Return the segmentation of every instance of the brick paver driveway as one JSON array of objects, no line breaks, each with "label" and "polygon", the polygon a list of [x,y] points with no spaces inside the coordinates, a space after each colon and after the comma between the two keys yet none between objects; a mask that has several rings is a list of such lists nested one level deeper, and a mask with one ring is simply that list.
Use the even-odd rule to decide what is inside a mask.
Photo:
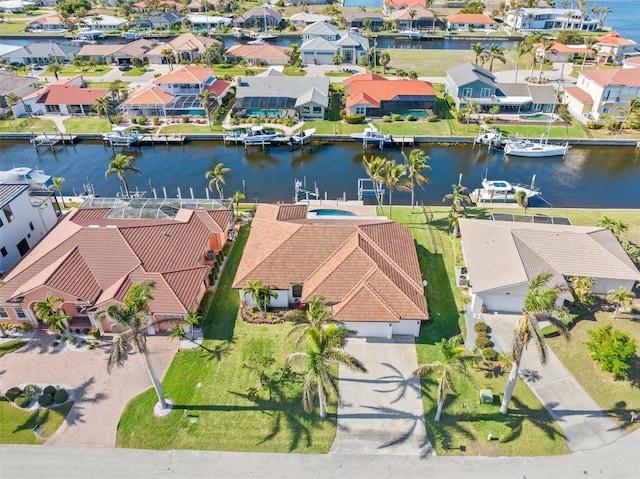
[{"label": "brick paver driveway", "polygon": [[[0,359],[0,391],[22,383],[45,383],[65,385],[75,390],[76,401],[66,420],[55,434],[45,444],[115,447],[117,425],[127,401],[152,386],[140,356],[134,353],[122,368],[115,368],[110,375],[106,370],[106,362],[109,340],[113,337],[108,333],[101,341],[101,346],[91,351],[69,351],[53,352],[51,348],[52,337],[43,331],[38,331],[33,339],[23,348]],[[178,348],[178,342],[162,336],[150,336],[147,341],[149,358],[158,377],[163,378]]]}]

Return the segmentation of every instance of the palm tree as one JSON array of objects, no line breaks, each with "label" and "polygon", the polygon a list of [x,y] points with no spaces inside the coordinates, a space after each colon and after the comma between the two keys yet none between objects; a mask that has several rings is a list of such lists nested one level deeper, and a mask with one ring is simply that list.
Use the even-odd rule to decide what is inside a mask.
[{"label": "palm tree", "polygon": [[210,130],[212,127],[211,119],[212,107],[212,99],[214,98],[208,90],[203,90],[202,92],[196,95],[196,97],[201,103],[207,117],[208,123]]},{"label": "palm tree", "polygon": [[598,221],[597,225],[605,228],[609,229],[616,238],[620,241],[622,235],[626,233],[628,229],[628,225],[622,221],[609,217],[605,215],[602,219]]},{"label": "palm tree", "polygon": [[204,49],[202,53],[202,57],[209,66],[213,63],[222,63],[223,59],[222,56],[224,52],[224,48],[223,44],[214,44]]},{"label": "palm tree", "polygon": [[523,190],[517,190],[514,194],[514,200],[516,201],[517,205],[523,208],[524,208],[524,215],[526,215],[527,207],[528,209],[529,201],[526,192]]},{"label": "palm tree", "polygon": [[473,114],[478,115],[478,121],[480,120],[479,115],[481,108],[480,104],[475,100],[469,98],[466,102],[467,119],[466,126],[466,130],[468,130],[470,121]]},{"label": "palm tree", "polygon": [[504,374],[504,371],[512,366],[513,362],[513,358],[511,352],[506,351],[501,353],[498,356],[498,362],[500,365],[500,372]]},{"label": "palm tree", "polygon": [[523,316],[518,320],[515,328],[512,346],[513,366],[511,370],[500,410],[502,414],[507,414],[509,405],[517,379],[524,351],[528,348],[529,343],[533,340],[538,351],[541,364],[546,364],[548,355],[548,349],[543,335],[540,329],[539,322],[543,320],[549,321],[565,338],[569,339],[569,332],[565,322],[568,317],[568,311],[562,306],[557,306],[556,302],[561,292],[561,288],[556,286],[549,287],[548,283],[552,275],[548,273],[541,273],[530,282],[523,308]]},{"label": "palm tree", "polygon": [[383,67],[383,75],[386,71],[386,66],[390,63],[391,59],[389,53],[385,51],[386,52],[381,53],[379,60],[380,65]]},{"label": "palm tree", "polygon": [[37,318],[49,325],[49,330],[53,332],[57,332],[69,338],[71,337],[69,332],[68,321],[72,318],[65,313],[62,308],[63,298],[59,297],[55,297],[48,293],[44,300],[35,302],[34,307],[34,312]]},{"label": "palm tree", "polygon": [[542,37],[541,43],[538,50],[542,50],[541,55],[540,53],[541,58],[539,71],[538,80],[540,82],[542,78],[542,72],[543,68],[546,58],[547,54],[551,49],[551,47],[556,43],[552,40],[549,40]]},{"label": "palm tree", "polygon": [[436,370],[438,375],[437,410],[434,420],[439,423],[443,408],[447,394],[456,392],[452,379],[452,373],[460,374],[469,380],[473,380],[467,369],[468,364],[478,362],[479,358],[470,354],[460,343],[459,335],[448,339],[443,339],[438,343],[441,359],[428,364],[421,365],[412,373],[416,376],[421,377],[429,375]]},{"label": "palm tree", "polygon": [[166,61],[169,65],[169,69],[171,70],[173,69],[172,65],[175,60],[175,55],[172,49],[170,48],[163,48],[161,52],[161,58]]},{"label": "palm tree", "polygon": [[337,54],[333,56],[333,62],[335,65],[339,67],[341,64],[341,63],[345,61],[345,59],[344,55],[340,54]]},{"label": "palm tree", "polygon": [[232,200],[235,205],[236,209],[236,216],[239,216],[239,204],[240,200],[246,199],[246,195],[244,192],[237,190],[239,191],[235,191],[232,197]]},{"label": "palm tree", "polygon": [[612,319],[615,319],[616,315],[620,308],[628,308],[632,304],[635,297],[634,293],[626,290],[623,286],[619,286],[619,290],[611,290],[607,292],[606,301],[610,304],[615,305],[614,315],[613,313]]},{"label": "palm tree", "polygon": [[407,166],[404,164],[398,164],[393,160],[387,162],[384,173],[383,181],[389,189],[389,219],[392,219],[392,193],[394,189],[403,190],[407,191],[411,189],[409,185],[409,180],[405,176],[407,173]]},{"label": "palm tree", "polygon": [[590,52],[595,51],[594,48],[597,42],[597,39],[593,37],[589,36],[585,37],[584,38],[584,43],[586,47],[587,51],[584,55],[580,70],[582,71],[584,68],[586,61],[587,57],[588,57]]},{"label": "palm tree", "polygon": [[380,190],[380,186],[384,179],[387,162],[383,157],[372,157],[368,159],[363,155],[363,163],[366,173],[372,182],[374,191],[378,205],[382,211],[382,193]]},{"label": "palm tree", "polygon": [[28,114],[29,118],[33,118],[31,112],[27,110],[26,106],[22,98],[18,96],[13,93],[8,93],[5,97],[5,101],[8,107],[11,108],[19,103],[23,103],[22,104],[26,113]]},{"label": "palm tree", "polygon": [[517,51],[517,57],[514,82],[518,83],[518,75],[519,63],[522,56],[528,53],[531,53],[533,49],[532,45],[524,41],[521,41],[518,46]]},{"label": "palm tree", "polygon": [[417,80],[418,78],[418,74],[417,72],[412,70],[413,71],[409,71],[408,76],[409,79],[412,80]]},{"label": "palm tree", "polygon": [[59,74],[63,69],[61,65],[57,62],[52,62],[46,67],[46,71],[55,75],[56,81],[59,79]]},{"label": "palm tree", "polygon": [[475,55],[475,64],[478,65],[479,60],[484,56],[485,50],[484,46],[481,43],[471,44],[471,48]]},{"label": "palm tree", "polygon": [[402,150],[402,154],[404,158],[411,190],[411,213],[414,212],[415,201],[414,196],[416,183],[421,189],[425,183],[431,183],[431,179],[424,175],[422,171],[431,170],[431,166],[427,164],[430,160],[430,157],[424,153],[423,149],[413,149],[408,157],[406,155]]},{"label": "palm tree", "polygon": [[417,14],[417,11],[414,9],[409,9],[407,13],[410,18],[410,29],[413,29],[413,22],[414,18]]},{"label": "palm tree", "polygon": [[146,338],[150,327],[158,324],[163,321],[157,321],[148,325],[146,317],[149,311],[149,304],[153,298],[153,283],[135,283],[131,287],[122,305],[118,304],[112,304],[105,310],[98,312],[95,317],[100,320],[109,320],[112,324],[112,330],[119,333],[112,345],[107,360],[107,372],[111,372],[114,366],[122,367],[129,356],[128,347],[132,346],[140,354],[152,382],[162,409],[168,408],[160,382],[156,377],[151,368],[146,353]]},{"label": "palm tree", "polygon": [[628,103],[628,107],[623,107],[619,109],[622,114],[623,112],[624,118],[621,122],[619,132],[622,133],[624,126],[629,120],[631,118],[640,116],[640,99],[636,98],[631,98]]},{"label": "palm tree", "polygon": [[254,281],[248,281],[248,286],[242,289],[244,295],[249,294],[257,305],[258,309],[262,315],[266,314],[270,301],[278,297],[278,295],[272,286],[263,284],[261,279]]},{"label": "palm tree", "polygon": [[449,193],[443,196],[442,202],[451,201],[451,211],[454,213],[462,213],[466,211],[466,205],[472,203],[468,194],[468,188],[464,186],[457,184],[452,184],[452,193]]},{"label": "palm tree", "polygon": [[225,167],[223,163],[217,163],[212,170],[206,172],[205,177],[210,180],[208,186],[209,190],[213,191],[214,187],[218,191],[220,200],[223,201],[223,193],[222,186],[226,184],[225,181],[225,175],[231,172],[231,168]]},{"label": "palm tree", "polygon": [[327,393],[332,392],[339,398],[338,385],[338,379],[332,372],[332,364],[340,364],[353,371],[368,372],[362,362],[345,352],[341,347],[345,339],[354,333],[341,324],[332,323],[323,328],[310,328],[307,333],[308,347],[306,352],[296,352],[289,355],[286,360],[287,364],[303,363],[306,371],[302,397],[304,410],[309,414],[313,409],[315,392],[317,391],[320,410],[320,418],[325,419],[327,415]]},{"label": "palm tree", "polygon": [[296,344],[299,344],[311,328],[315,328],[320,329],[331,323],[335,322],[330,309],[327,305],[323,296],[315,295],[308,303],[305,308],[299,309],[293,309],[287,312],[287,317],[295,322],[288,334],[290,336],[295,336],[296,340]]},{"label": "palm tree", "polygon": [[126,173],[132,173],[141,174],[141,171],[132,164],[137,160],[133,157],[122,154],[118,154],[109,164],[107,169],[105,172],[105,178],[107,178],[113,174],[117,175],[119,179],[123,182],[125,191],[125,197],[130,197],[128,183],[126,179]]},{"label": "palm tree", "polygon": [[194,331],[196,326],[200,325],[202,318],[203,317],[196,312],[191,312],[185,317],[185,322],[190,325],[191,333],[191,340],[194,340],[195,336],[195,331]]},{"label": "palm tree", "polygon": [[59,194],[64,208],[66,208],[62,191],[62,187],[65,181],[65,177],[52,177],[52,187],[57,190]]},{"label": "palm tree", "polygon": [[502,63],[506,63],[506,58],[504,52],[504,48],[499,46],[495,44],[491,44],[489,49],[487,53],[487,57],[490,62],[489,66],[490,71],[492,71],[493,63],[496,59],[502,62]]},{"label": "palm tree", "polygon": [[110,128],[112,127],[111,116],[113,115],[115,106],[112,98],[104,97],[97,99],[93,106],[96,111],[100,117],[104,116],[107,118]]}]

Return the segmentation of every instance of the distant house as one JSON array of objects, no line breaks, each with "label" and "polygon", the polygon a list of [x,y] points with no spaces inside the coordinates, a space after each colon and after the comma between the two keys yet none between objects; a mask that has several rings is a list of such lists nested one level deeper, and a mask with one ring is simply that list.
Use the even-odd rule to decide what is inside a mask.
[{"label": "distant house", "polygon": [[232,23],[232,19],[227,17],[217,16],[198,14],[190,14],[187,18],[192,26],[195,28],[205,29],[208,31],[212,29],[217,29],[225,27]]},{"label": "distant house", "polygon": [[257,45],[235,44],[226,51],[223,56],[225,62],[236,63],[244,60],[250,65],[262,64],[271,65],[286,65],[290,62],[288,53],[292,48],[270,45]]},{"label": "distant house", "polygon": [[7,96],[14,95],[20,98],[24,97],[38,89],[37,78],[29,77],[25,77],[17,75],[13,72],[5,71],[0,71],[0,111],[5,111],[8,106],[6,99]]},{"label": "distant house", "polygon": [[303,32],[303,42],[300,47],[302,63],[307,65],[310,64],[329,65],[334,64],[334,57],[337,55],[342,55],[345,64],[355,64],[359,63],[360,59],[367,56],[369,51],[369,42],[367,38],[355,32],[349,31],[347,32],[341,31],[334,25],[324,22],[318,22],[306,27]]},{"label": "distant house", "polygon": [[324,119],[325,111],[329,103],[329,77],[291,77],[270,68],[267,74],[253,77],[241,77],[236,92],[236,101],[233,107],[234,114],[238,117],[264,116],[265,111],[281,118],[298,118],[303,120]]},{"label": "distant house", "polygon": [[284,308],[301,303],[306,303],[316,296],[322,296],[331,308],[333,318],[343,323],[350,329],[357,331],[358,336],[390,338],[397,334],[419,336],[421,322],[429,318],[414,241],[408,228],[382,218],[378,220],[336,220],[322,221],[321,216],[308,220],[308,205],[272,205],[260,204],[253,220],[250,234],[233,283],[233,288],[238,290],[242,301],[249,307],[255,306],[254,298],[242,291],[250,282],[259,280],[274,287],[276,297],[270,300],[270,307]]},{"label": "distant house", "polygon": [[78,54],[78,56],[97,63],[116,64],[130,64],[134,57],[146,62],[148,53],[152,48],[153,43],[146,39],[142,38],[126,44],[107,44],[83,45]]},{"label": "distant house", "polygon": [[384,0],[383,8],[384,14],[391,15],[394,11],[401,10],[405,10],[416,9],[420,7],[424,8],[425,4],[425,0]]},{"label": "distant house", "polygon": [[200,35],[196,35],[189,33],[185,33],[173,39],[165,44],[158,45],[149,51],[147,55],[150,64],[165,64],[169,62],[162,52],[168,48],[173,52],[175,64],[184,61],[192,62],[197,59],[201,59],[205,50],[212,47],[217,48],[221,48],[221,42],[215,39]]},{"label": "distant house", "polygon": [[36,64],[45,65],[55,62],[61,63],[68,62],[72,62],[79,51],[81,47],[66,43],[44,42],[37,42],[2,55],[2,57],[9,63]]},{"label": "distant house", "polygon": [[576,30],[593,31],[598,29],[600,25],[600,19],[578,9],[556,8],[521,8],[516,10],[512,10],[507,13],[505,20],[505,26],[515,30],[544,32],[545,31]]},{"label": "distant house", "polygon": [[98,21],[96,21],[96,17],[92,16],[83,17],[81,21],[91,28],[94,28],[100,30],[109,31],[120,30],[127,21],[126,19],[121,18],[110,15],[105,14],[101,14]]},{"label": "distant house", "polygon": [[611,115],[620,119],[624,119],[624,109],[629,106],[629,101],[634,98],[640,98],[640,74],[636,68],[584,70],[579,73],[576,85],[565,87],[564,99],[569,112],[582,123],[599,119],[602,114]]},{"label": "distant house", "polygon": [[170,29],[181,24],[182,20],[185,16],[179,13],[167,12],[154,12],[156,13],[142,15],[134,19],[134,23],[138,28],[145,29]]},{"label": "distant house", "polygon": [[533,85],[517,83],[498,82],[494,74],[470,62],[468,62],[448,69],[445,84],[445,92],[453,98],[457,109],[464,107],[471,98],[481,106],[482,111],[487,111],[494,106],[498,106],[503,113],[553,112],[556,101],[556,92],[554,87],[550,85]]},{"label": "distant house", "polygon": [[[75,208],[6,275],[0,290],[0,312],[5,320],[15,324],[28,323],[37,327],[38,321],[33,310],[35,302],[43,300],[50,294],[62,298],[62,310],[71,317],[70,327],[96,327],[103,331],[111,331],[111,323],[99,320],[96,313],[113,304],[120,304],[134,283],[154,283],[153,294],[147,318],[150,322],[162,319],[180,319],[197,310],[209,284],[208,277],[217,255],[228,240],[229,232],[233,226],[233,212],[229,209],[218,209],[213,201],[200,200],[198,204],[208,203],[210,209],[195,209],[190,201],[189,206],[180,200],[146,200],[145,209],[157,208],[157,215],[141,218],[139,208],[115,198],[99,204],[104,206]],[[172,325],[168,322],[157,327],[166,330]],[[119,216],[124,208],[128,208],[129,216]],[[158,330],[152,327],[149,332],[153,334]],[[112,209],[109,205],[119,205]]]},{"label": "distant house", "polygon": [[472,29],[491,30],[496,30],[498,26],[497,22],[490,17],[484,14],[456,14],[447,16],[446,18],[449,30],[468,30]]},{"label": "distant house", "polygon": [[632,57],[628,57],[623,60],[623,68],[640,68],[640,56],[636,56]]},{"label": "distant house", "polygon": [[330,22],[331,17],[322,14],[306,12],[300,12],[293,15],[289,19],[291,24],[298,28],[302,27],[303,28],[308,25],[318,22]]},{"label": "distant house", "polygon": [[353,79],[349,84],[349,95],[346,100],[346,108],[348,113],[362,115],[369,117],[380,117],[397,113],[405,114],[423,112],[433,109],[436,99],[434,88],[430,82],[403,79],[391,80],[385,78],[357,79],[362,75],[357,75],[348,79]]},{"label": "distant house", "polygon": [[17,118],[28,114],[37,115],[49,114],[72,115],[88,115],[94,113],[93,106],[98,99],[110,96],[108,88],[86,88],[82,75],[63,79],[57,82],[48,85],[23,97],[21,101],[11,108]]},{"label": "distant house", "polygon": [[591,50],[584,45],[566,45],[556,41],[552,46],[545,50],[542,44],[534,45],[537,47],[536,54],[541,59],[544,55],[546,59],[552,62],[571,62],[578,58],[580,58],[591,53]]},{"label": "distant house", "polygon": [[229,90],[231,82],[217,79],[210,68],[191,65],[183,65],[159,77],[152,80],[145,86],[133,93],[119,108],[124,113],[131,116],[168,116],[191,115],[195,114],[204,115],[205,111],[201,101],[197,96],[206,90],[210,93],[212,105],[218,105],[221,99]]},{"label": "distant house", "polygon": [[281,23],[284,17],[278,12],[265,7],[256,7],[245,12],[235,19],[235,25],[242,28],[273,29],[277,28]]},{"label": "distant house", "polygon": [[41,16],[31,21],[27,22],[27,27],[29,31],[36,32],[58,32],[66,30],[67,26],[64,20],[61,15],[57,14],[47,15]]},{"label": "distant house", "polygon": [[[391,13],[390,18],[395,24],[397,29],[404,30],[412,28],[423,29],[431,29],[435,27],[435,19],[432,12],[426,9],[422,6],[417,5],[410,8],[399,9],[395,10]],[[416,12],[412,19],[410,12]]]},{"label": "distant house", "polygon": [[607,35],[598,38],[595,46],[597,51],[596,58],[598,63],[607,63],[620,64],[625,58],[635,56],[640,56],[640,46],[635,41],[621,37],[617,32],[612,32]]},{"label": "distant house", "polygon": [[0,1],[0,12],[7,13],[20,13],[24,11],[24,7],[28,5],[33,5],[34,3],[29,1],[15,0],[7,0],[3,1]]},{"label": "distant house", "polygon": [[[0,183],[0,256],[0,279],[5,279],[6,275],[56,224],[61,213],[53,192],[49,191],[31,191],[28,184],[8,184]],[[0,321],[4,321],[8,318],[8,314],[0,306]]]},{"label": "distant house", "polygon": [[521,313],[530,282],[540,273],[551,273],[550,284],[562,288],[558,306],[573,299],[568,286],[571,277],[593,277],[595,282],[591,292],[605,296],[609,290],[625,287],[629,292],[633,289],[635,282],[640,280],[640,273],[624,251],[618,241],[608,229],[599,227],[481,220],[461,218],[459,223],[462,240],[462,247],[472,298],[470,308],[475,314],[484,310],[504,312]]},{"label": "distant house", "polygon": [[366,27],[374,31],[378,31],[384,27],[384,15],[380,12],[373,11],[369,12],[352,11],[350,12],[345,12],[344,17],[347,27],[354,28],[359,28]]}]

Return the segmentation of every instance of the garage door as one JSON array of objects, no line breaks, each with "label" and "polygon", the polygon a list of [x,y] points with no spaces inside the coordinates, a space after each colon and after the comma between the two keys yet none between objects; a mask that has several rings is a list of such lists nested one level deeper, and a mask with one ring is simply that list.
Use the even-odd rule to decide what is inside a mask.
[{"label": "garage door", "polygon": [[357,336],[362,337],[377,337],[390,339],[392,335],[392,328],[390,323],[382,322],[344,322],[348,329],[354,330],[357,332]]},{"label": "garage door", "polygon": [[480,295],[483,301],[483,305],[486,306],[487,310],[492,311],[506,312],[521,313],[525,297],[517,295],[488,295]]},{"label": "garage door", "polygon": [[420,330],[420,320],[403,320],[397,323],[393,323],[392,330],[393,335],[410,335],[415,337],[419,336]]}]

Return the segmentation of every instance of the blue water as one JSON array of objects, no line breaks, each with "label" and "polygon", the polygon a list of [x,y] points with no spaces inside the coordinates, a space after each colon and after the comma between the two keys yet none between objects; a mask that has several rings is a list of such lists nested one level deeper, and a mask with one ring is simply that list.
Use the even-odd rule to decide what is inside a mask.
[{"label": "blue water", "polygon": [[355,216],[353,212],[348,211],[332,209],[315,209],[308,212],[313,213],[315,213],[317,217],[318,216]]},{"label": "blue water", "polygon": [[606,17],[605,25],[613,30],[618,32],[620,36],[631,39],[640,44],[640,31],[638,28],[638,23],[640,20],[640,0],[598,0],[589,2],[589,8],[595,4],[601,7],[610,7],[612,11]]},{"label": "blue water", "polygon": [[344,0],[343,5],[345,7],[361,7],[378,8],[382,8],[383,4],[382,0]]}]

